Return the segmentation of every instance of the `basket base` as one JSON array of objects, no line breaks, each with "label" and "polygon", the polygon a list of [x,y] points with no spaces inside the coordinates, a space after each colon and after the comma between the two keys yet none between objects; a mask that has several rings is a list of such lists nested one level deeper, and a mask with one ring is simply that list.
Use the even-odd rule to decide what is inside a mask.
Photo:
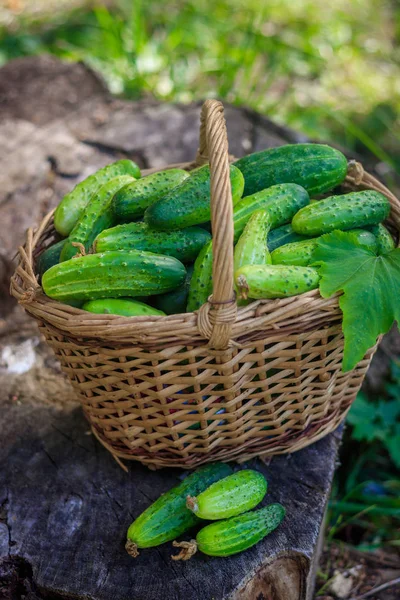
[{"label": "basket base", "polygon": [[101,444],[110,452],[117,463],[124,471],[128,472],[128,468],[122,461],[126,460],[139,462],[152,470],[164,468],[172,468],[193,469],[207,463],[219,460],[226,462],[233,461],[240,464],[254,458],[259,458],[264,461],[270,457],[281,454],[291,454],[311,445],[337,429],[344,420],[351,406],[343,412],[338,411],[338,415],[332,416],[308,426],[303,430],[288,433],[286,442],[277,447],[273,440],[265,440],[265,438],[257,438],[250,440],[247,444],[243,444],[236,448],[228,447],[229,448],[217,447],[212,453],[192,455],[187,458],[179,456],[175,459],[170,457],[162,457],[158,451],[153,458],[149,452],[133,453],[116,450],[95,427],[91,427],[92,433]]}]

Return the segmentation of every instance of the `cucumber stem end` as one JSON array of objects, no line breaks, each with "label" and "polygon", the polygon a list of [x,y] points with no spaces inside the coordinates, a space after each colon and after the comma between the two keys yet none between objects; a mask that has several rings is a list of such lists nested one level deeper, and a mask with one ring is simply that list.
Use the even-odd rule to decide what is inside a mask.
[{"label": "cucumber stem end", "polygon": [[171,559],[175,561],[181,560],[186,561],[190,559],[197,551],[197,544],[196,540],[192,539],[193,540],[189,541],[177,542],[175,539],[172,543],[173,547],[182,548],[178,555],[171,555]]},{"label": "cucumber stem end", "polygon": [[128,554],[134,558],[135,558],[140,555],[139,554],[138,548],[137,544],[129,540],[128,539],[125,545],[125,548]]},{"label": "cucumber stem end", "polygon": [[190,510],[196,514],[198,512],[199,506],[198,508],[197,498],[193,496],[188,495],[186,499],[186,507]]}]

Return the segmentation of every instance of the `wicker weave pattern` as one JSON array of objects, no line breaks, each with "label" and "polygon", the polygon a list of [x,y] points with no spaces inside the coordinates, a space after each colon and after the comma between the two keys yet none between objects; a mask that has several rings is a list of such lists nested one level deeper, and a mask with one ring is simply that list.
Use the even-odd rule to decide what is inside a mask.
[{"label": "wicker weave pattern", "polygon": [[[111,315],[96,315],[53,301],[45,296],[37,282],[34,269],[36,255],[55,238],[51,212],[34,232],[29,230],[11,286],[12,293],[38,322],[41,331],[54,351],[76,391],[94,433],[116,458],[138,460],[152,467],[175,466],[187,468],[217,459],[245,460],[253,456],[296,451],[335,429],[346,414],[360,387],[375,348],[349,373],[341,373],[343,338],[337,297],[322,299],[317,290],[289,299],[256,302],[237,309],[232,290],[233,254],[233,235],[228,150],[221,103],[208,100],[203,107],[200,145],[196,162],[184,165],[189,169],[208,160],[206,149],[210,149],[214,262],[214,296],[198,312],[164,317],[142,317],[128,318]],[[382,185],[355,163],[350,165],[344,188],[352,189],[377,189],[387,195],[393,207],[389,224],[398,231],[400,227],[400,202]]]}]

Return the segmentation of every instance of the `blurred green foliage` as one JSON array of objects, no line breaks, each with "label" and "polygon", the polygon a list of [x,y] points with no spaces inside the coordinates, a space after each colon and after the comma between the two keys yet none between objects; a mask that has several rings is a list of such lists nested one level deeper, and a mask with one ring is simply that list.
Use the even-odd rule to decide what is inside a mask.
[{"label": "blurred green foliage", "polygon": [[354,149],[366,149],[383,161],[400,167],[400,131],[397,117],[400,106],[400,9],[394,0],[331,0],[328,4],[312,0],[177,0],[167,3],[163,0],[115,0],[108,8],[100,2],[92,9],[74,10],[63,23],[59,18],[42,24],[20,19],[20,27],[12,32],[4,32],[0,44],[0,62],[21,55],[50,52],[68,60],[82,60],[101,73],[113,93],[134,97],[149,93],[161,99],[186,102],[199,98],[215,96],[236,104],[247,105],[311,136],[336,141]]}]

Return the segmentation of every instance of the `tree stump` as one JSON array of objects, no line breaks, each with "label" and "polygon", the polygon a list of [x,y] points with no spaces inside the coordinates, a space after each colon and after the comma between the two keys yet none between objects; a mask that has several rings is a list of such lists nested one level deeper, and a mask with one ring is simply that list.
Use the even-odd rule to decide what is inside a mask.
[{"label": "tree stump", "polygon": [[[252,461],[247,464],[264,472],[270,485],[266,503],[279,501],[287,508],[287,518],[277,531],[249,551],[228,559],[214,559],[198,555],[185,564],[171,561],[172,544],[142,552],[135,561],[124,550],[126,530],[132,520],[162,493],[178,482],[184,474],[176,470],[152,471],[133,463],[126,474],[91,434],[72,390],[47,346],[42,342],[35,324],[6,294],[16,246],[23,241],[25,228],[38,221],[80,180],[96,169],[120,157],[132,158],[145,168],[191,159],[196,154],[200,104],[184,106],[158,104],[154,101],[130,102],[111,98],[95,75],[80,65],[67,65],[50,58],[29,58],[15,61],[0,69],[0,90],[3,118],[0,124],[0,221],[3,229],[0,244],[0,393],[2,442],[0,452],[0,599],[35,599],[152,600],[165,599],[311,600],[324,516],[341,436],[340,430],[294,455],[275,457],[269,462]],[[226,107],[231,153],[239,156],[265,147],[304,140],[300,136],[248,110]]]}]

